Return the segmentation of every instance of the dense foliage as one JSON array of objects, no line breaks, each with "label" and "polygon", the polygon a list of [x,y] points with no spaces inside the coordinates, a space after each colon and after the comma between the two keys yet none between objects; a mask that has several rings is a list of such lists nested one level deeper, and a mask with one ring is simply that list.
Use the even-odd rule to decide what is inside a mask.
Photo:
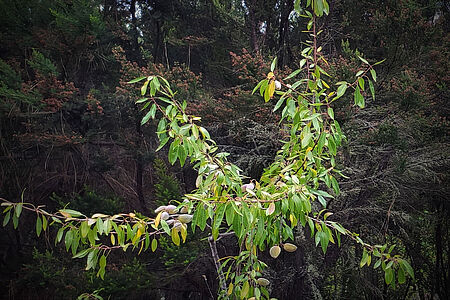
[{"label": "dense foliage", "polygon": [[[0,198],[45,206],[45,211],[81,212],[90,217],[99,211],[110,215],[126,211],[138,211],[154,220],[158,215],[151,212],[160,205],[178,204],[183,193],[194,193],[197,175],[189,161],[182,166],[169,166],[169,162],[185,157],[179,146],[175,157],[168,146],[158,152],[158,122],[140,123],[151,106],[135,105],[140,87],[125,83],[142,75],[157,75],[167,79],[180,106],[186,100],[186,114],[202,116],[201,125],[215,141],[219,152],[229,152],[228,160],[241,168],[249,179],[257,179],[261,190],[270,189],[266,167],[278,161],[277,151],[290,136],[291,127],[278,126],[283,115],[271,112],[276,101],[264,102],[252,89],[265,77],[268,86],[275,81],[267,77],[273,57],[278,57],[277,81],[304,67],[302,50],[312,38],[305,31],[309,18],[302,18],[294,4],[307,1],[0,1]],[[317,240],[323,247],[326,243],[321,234],[318,239],[309,239],[311,231],[286,215],[289,225],[283,234],[298,246],[297,252],[282,252],[275,261],[261,245],[261,254],[257,257],[269,267],[262,273],[270,282],[271,295],[280,299],[449,298],[448,88],[449,6],[444,1],[329,1],[330,12],[317,20],[317,42],[327,63],[320,66],[330,76],[320,75],[332,91],[342,92],[344,84],[332,80],[337,79],[357,86],[365,100],[363,110],[360,96],[346,95],[326,107],[346,137],[334,141],[335,131],[324,131],[334,136],[332,142],[342,142],[341,148],[323,147],[335,157],[334,167],[342,172],[332,174],[341,184],[339,190],[329,181],[336,195],[326,201],[326,207],[335,214],[326,216],[353,232],[358,232],[367,244],[397,244],[394,250],[412,264],[416,278],[389,289],[379,268],[359,268],[361,257],[367,257],[365,249],[354,244],[351,238],[341,238],[341,248],[331,244],[325,253],[314,247]],[[160,237],[155,254],[143,252],[135,258],[139,248],[130,253],[110,252],[103,281],[96,277],[97,271],[80,272],[84,267],[51,241],[63,238],[58,229],[46,228],[50,218],[36,222],[36,214],[23,212],[16,232],[12,223],[16,212],[0,234],[2,295],[4,298],[73,298],[86,292],[114,298],[207,298],[221,288],[208,245],[201,241],[208,237],[197,230],[186,235],[186,244],[179,248]],[[235,238],[226,234],[215,243],[218,257],[233,256],[240,252]],[[359,84],[355,76],[364,64],[360,58],[373,61],[387,60]],[[296,136],[306,158],[309,146],[322,136],[314,125],[312,131]],[[285,91],[297,81],[294,78],[282,81]],[[377,82],[373,84],[376,95],[373,99],[367,79]],[[314,203],[311,212],[319,212],[323,203]],[[241,180],[233,188],[238,198],[240,195]],[[35,239],[36,228],[45,239]],[[265,214],[270,228],[272,214]],[[65,233],[63,243],[72,247]],[[311,85],[305,94],[319,88]],[[266,247],[283,241],[271,240]],[[294,117],[286,108],[286,119]],[[126,218],[143,217],[137,213]]]}]

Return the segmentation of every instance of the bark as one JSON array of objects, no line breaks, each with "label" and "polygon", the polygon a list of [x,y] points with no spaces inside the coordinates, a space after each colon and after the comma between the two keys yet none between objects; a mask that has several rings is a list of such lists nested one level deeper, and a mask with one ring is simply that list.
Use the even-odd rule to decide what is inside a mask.
[{"label": "bark", "polygon": [[136,15],[136,0],[131,0],[130,6],[131,22],[132,26],[131,33],[132,41],[131,39],[133,59],[139,63],[141,62],[141,57],[139,49],[138,38],[137,20]]},{"label": "bark", "polygon": [[257,1],[255,0],[246,0],[245,3],[249,11],[249,17],[248,15],[249,20],[250,36],[250,41],[251,47],[254,52],[258,52],[259,50],[258,40],[257,35],[258,30],[257,25],[258,27],[258,22],[256,16],[256,5]]},{"label": "bark", "polygon": [[[136,172],[135,177],[136,187],[136,191],[138,198],[138,200],[142,207],[144,211],[147,211],[147,208],[143,192],[143,168],[144,170],[142,155],[142,140],[143,142],[142,127],[140,121],[140,115],[138,110],[136,112],[137,117],[136,122],[136,131],[137,135],[136,144]],[[136,109],[137,110],[137,106]]]},{"label": "bark", "polygon": [[162,35],[161,28],[161,22],[158,20],[155,21],[156,29],[154,42],[153,53],[153,63],[157,63],[158,59],[157,59],[160,52]]},{"label": "bark", "polygon": [[289,29],[289,16],[292,10],[293,10],[293,6],[294,2],[293,1],[285,0],[282,4],[281,16],[279,30],[279,39],[278,46],[279,54],[279,58],[278,63],[280,68],[287,63],[288,57],[288,45],[287,40]]}]

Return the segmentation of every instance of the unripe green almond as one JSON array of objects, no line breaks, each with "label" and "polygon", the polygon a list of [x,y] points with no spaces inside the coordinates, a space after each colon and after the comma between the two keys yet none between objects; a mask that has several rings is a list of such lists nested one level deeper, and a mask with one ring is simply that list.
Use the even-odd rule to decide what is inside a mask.
[{"label": "unripe green almond", "polygon": [[176,220],[173,226],[173,230],[174,229],[178,232],[182,231],[181,230],[182,224],[181,222],[177,220],[177,222]]},{"label": "unripe green almond", "polygon": [[295,252],[297,250],[297,246],[290,243],[286,243],[282,245],[284,246],[283,247],[285,251],[290,252]]},{"label": "unripe green almond", "polygon": [[281,251],[281,249],[278,245],[274,245],[276,246],[271,247],[269,252],[270,254],[273,258],[277,258],[279,255]]},{"label": "unripe green almond", "polygon": [[155,208],[155,213],[160,213],[158,212],[162,211],[166,210],[166,206],[159,206],[156,210]]},{"label": "unripe green almond", "polygon": [[258,278],[257,283],[262,286],[268,286],[270,283],[270,281],[265,278]]},{"label": "unripe green almond", "polygon": [[178,216],[178,220],[183,223],[188,223],[192,221],[193,217],[192,215],[186,214],[182,214]]},{"label": "unripe green almond", "polygon": [[165,211],[169,213],[169,214],[173,214],[177,213],[177,207],[174,205],[169,205],[165,207]]},{"label": "unripe green almond", "polygon": [[256,300],[256,298],[254,297],[250,297],[252,298],[248,298],[248,300]]},{"label": "unripe green almond", "polygon": [[180,211],[180,213],[184,214],[188,213],[188,207],[187,206],[183,206]]},{"label": "unripe green almond", "polygon": [[164,220],[166,220],[170,218],[170,216],[165,210],[161,215],[161,219]]}]

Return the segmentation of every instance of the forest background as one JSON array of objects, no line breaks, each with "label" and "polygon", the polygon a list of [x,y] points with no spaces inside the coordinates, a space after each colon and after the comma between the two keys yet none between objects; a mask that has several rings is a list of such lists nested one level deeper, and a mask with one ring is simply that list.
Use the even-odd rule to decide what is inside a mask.
[{"label": "forest background", "polygon": [[[55,210],[66,207],[90,214],[98,212],[138,211],[151,216],[156,207],[181,198],[182,194],[195,188],[195,174],[191,166],[171,166],[167,161],[167,148],[157,152],[156,123],[140,124],[144,113],[134,104],[139,97],[139,88],[125,83],[138,76],[158,74],[168,79],[180,98],[187,100],[190,113],[198,114],[222,150],[231,153],[230,160],[239,165],[250,178],[258,178],[280,147],[279,116],[271,111],[273,107],[251,92],[255,85],[266,76],[273,58],[278,57],[278,75],[287,75],[299,67],[302,45],[309,37],[302,31],[307,24],[294,11],[294,2],[286,0],[162,1],[77,0],[65,1],[1,0],[0,8],[0,197],[19,202],[22,191],[26,201]],[[382,271],[359,267],[360,249],[344,239],[341,247],[331,246],[325,256],[300,229],[295,233],[299,250],[294,253],[284,253],[275,261],[266,253],[273,296],[281,299],[448,299],[450,290],[449,265],[449,134],[448,111],[449,90],[450,6],[443,1],[408,0],[400,1],[363,1],[330,0],[330,14],[322,18],[320,42],[329,64],[326,72],[351,82],[359,64],[358,55],[372,61],[387,60],[377,68],[376,99],[367,98],[366,109],[354,107],[350,98],[335,104],[333,108],[347,138],[340,151],[338,163],[349,178],[340,177],[341,195],[327,205],[334,213],[333,218],[371,242],[395,244],[415,269],[415,279],[393,289],[385,285]],[[84,271],[84,265],[52,242],[57,232],[49,231],[44,239],[35,239],[35,215],[23,215],[18,231],[10,225],[0,228],[0,295],[5,299],[72,299],[83,293],[97,292],[106,299],[209,299],[218,289],[217,276],[209,249],[202,233],[190,235],[186,244],[176,248],[168,238],[161,238],[157,253],[112,253],[104,280],[97,278],[94,271]],[[236,254],[235,240],[224,238],[217,243],[220,257]]]}]

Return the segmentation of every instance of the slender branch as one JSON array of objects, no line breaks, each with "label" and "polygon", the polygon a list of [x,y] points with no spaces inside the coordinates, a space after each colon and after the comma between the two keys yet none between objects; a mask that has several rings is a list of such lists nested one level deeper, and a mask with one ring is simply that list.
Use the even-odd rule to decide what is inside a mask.
[{"label": "slender branch", "polygon": [[208,239],[209,244],[211,252],[211,253],[219,279],[219,284],[220,288],[224,291],[226,291],[226,284],[225,277],[220,267],[220,263],[219,261],[220,259],[218,254],[216,242],[212,236],[209,236]]}]

